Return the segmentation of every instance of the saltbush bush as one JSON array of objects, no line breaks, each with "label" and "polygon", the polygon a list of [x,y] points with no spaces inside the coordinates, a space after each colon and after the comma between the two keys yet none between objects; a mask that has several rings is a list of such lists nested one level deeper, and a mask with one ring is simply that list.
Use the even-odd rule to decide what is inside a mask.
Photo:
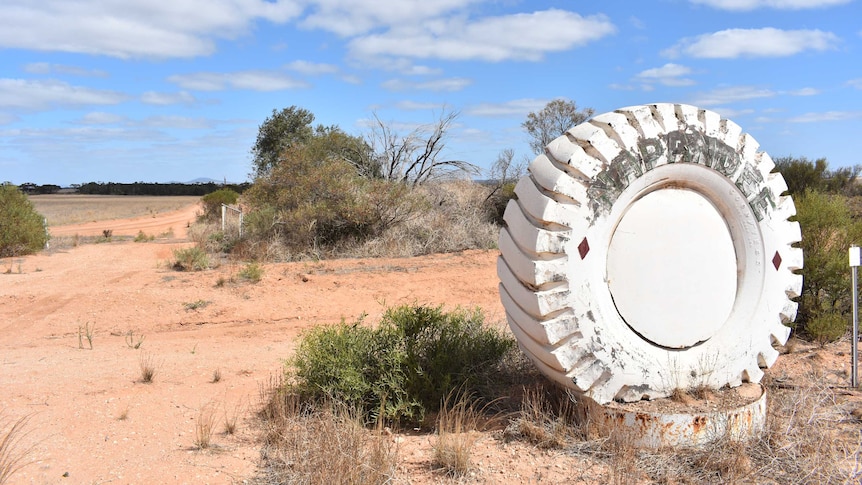
[{"label": "saltbush bush", "polygon": [[263,267],[257,262],[252,261],[245,265],[238,273],[239,277],[245,280],[253,283],[257,283],[261,281],[264,271]]},{"label": "saltbush bush", "polygon": [[180,271],[201,271],[209,268],[210,264],[208,253],[199,247],[190,247],[182,249],[174,249],[173,254],[175,260],[172,265],[173,269]]},{"label": "saltbush bush", "polygon": [[25,194],[13,185],[5,183],[0,185],[0,257],[11,257],[34,253],[44,248],[49,238],[44,227],[43,218],[36,210]]},{"label": "saltbush bush", "polygon": [[407,188],[401,184],[363,178],[356,173],[355,167],[345,160],[337,158],[317,159],[314,146],[298,146],[285,151],[281,162],[265,176],[257,179],[253,187],[244,194],[244,203],[248,204],[250,212],[246,220],[246,228],[249,241],[264,242],[277,240],[293,254],[319,257],[327,254],[335,247],[348,241],[362,240],[380,233],[385,227],[404,217],[404,194]]},{"label": "saltbush bush", "polygon": [[375,237],[363,241],[359,244],[339,247],[338,255],[350,257],[407,257],[438,253],[444,253],[475,249],[495,249],[500,227],[490,220],[484,201],[488,193],[487,187],[464,179],[427,183],[411,189],[401,199],[401,205],[408,207],[401,212],[408,215],[389,225]]},{"label": "saltbush bush", "polygon": [[481,398],[491,399],[496,396],[482,396],[483,383],[516,346],[513,338],[485,325],[481,311],[458,309],[445,313],[441,307],[407,305],[387,310],[377,326],[371,327],[359,321],[331,326],[316,327],[304,335],[295,354],[288,362],[288,381],[293,383],[294,391],[310,401],[336,400],[357,408],[370,417],[380,417],[396,423],[420,423],[427,413],[438,411],[443,400],[453,392],[475,392]]}]

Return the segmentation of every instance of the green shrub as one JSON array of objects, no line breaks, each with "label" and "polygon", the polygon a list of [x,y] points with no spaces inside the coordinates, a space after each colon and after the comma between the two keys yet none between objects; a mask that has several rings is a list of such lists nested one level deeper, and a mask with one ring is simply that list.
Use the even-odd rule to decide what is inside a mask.
[{"label": "green shrub", "polygon": [[152,235],[148,235],[141,230],[139,230],[138,234],[134,237],[134,242],[150,242],[154,240],[156,236]]},{"label": "green shrub", "polygon": [[262,278],[264,272],[263,268],[259,263],[255,262],[250,262],[240,270],[239,275],[242,278],[253,283],[258,283]]},{"label": "green shrub", "polygon": [[454,391],[481,392],[481,382],[488,378],[515,345],[512,338],[484,325],[483,314],[478,310],[469,311],[460,309],[446,313],[439,307],[408,305],[387,310],[378,325],[373,328],[363,325],[361,320],[351,324],[343,322],[339,325],[314,328],[303,337],[295,354],[289,362],[289,373],[293,379],[295,390],[306,399],[321,401],[334,399],[355,407],[372,417],[383,413],[383,418],[397,422],[420,423],[427,413],[439,410],[442,401]]},{"label": "green shrub", "polygon": [[227,188],[223,188],[202,196],[201,200],[203,205],[203,218],[210,220],[217,220],[221,218],[221,204],[232,205],[236,204],[239,197],[239,194],[235,191]]},{"label": "green shrub", "polygon": [[805,327],[806,332],[818,342],[822,345],[835,341],[842,337],[845,333],[848,327],[849,319],[847,315],[843,315],[837,312],[825,312],[815,317],[808,321]]},{"label": "green shrub", "polygon": [[847,197],[835,194],[827,194],[807,189],[803,194],[794,197],[797,211],[795,218],[800,224],[803,237],[799,245],[803,250],[804,258],[804,266],[801,271],[803,278],[803,290],[798,313],[797,324],[804,331],[817,338],[807,327],[822,315],[827,319],[816,324],[822,326],[833,317],[827,316],[832,313],[848,316],[851,308],[850,275],[847,264],[847,248],[852,244],[862,239],[862,222],[858,219],[853,218],[849,208]]},{"label": "green shrub", "polygon": [[44,219],[36,210],[25,194],[13,185],[5,183],[0,185],[0,257],[11,257],[34,253],[44,248],[49,238],[43,223]]},{"label": "green shrub", "polygon": [[210,265],[207,253],[202,249],[198,247],[191,247],[182,249],[173,249],[174,261],[172,268],[178,271],[199,271],[208,269]]}]

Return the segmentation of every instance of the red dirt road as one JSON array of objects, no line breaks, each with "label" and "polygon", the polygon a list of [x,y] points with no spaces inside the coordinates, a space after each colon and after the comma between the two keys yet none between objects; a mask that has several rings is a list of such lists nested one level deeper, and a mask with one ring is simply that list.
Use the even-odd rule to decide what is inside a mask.
[{"label": "red dirt road", "polygon": [[201,209],[200,205],[195,204],[180,210],[151,216],[147,216],[130,219],[122,219],[102,221],[96,221],[80,224],[50,227],[51,236],[101,236],[104,230],[111,230],[115,236],[135,236],[141,231],[149,235],[157,236],[171,231],[174,237],[182,239],[187,237],[188,228],[196,219]]}]

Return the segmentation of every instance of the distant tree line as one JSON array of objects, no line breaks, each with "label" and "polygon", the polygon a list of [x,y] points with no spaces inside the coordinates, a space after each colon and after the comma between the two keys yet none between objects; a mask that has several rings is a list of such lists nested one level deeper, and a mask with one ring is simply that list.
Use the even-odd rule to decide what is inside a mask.
[{"label": "distant tree line", "polygon": [[203,196],[221,189],[230,189],[238,193],[244,192],[251,185],[247,183],[239,184],[222,184],[213,182],[189,184],[183,183],[146,183],[142,182],[128,183],[116,183],[88,182],[77,187],[77,192],[81,194],[96,195],[126,195],[157,196],[161,195],[168,196]]},{"label": "distant tree line", "polygon": [[23,193],[28,194],[53,194],[58,192],[62,189],[60,186],[51,184],[39,185],[32,183],[24,183],[19,186],[19,188]]}]

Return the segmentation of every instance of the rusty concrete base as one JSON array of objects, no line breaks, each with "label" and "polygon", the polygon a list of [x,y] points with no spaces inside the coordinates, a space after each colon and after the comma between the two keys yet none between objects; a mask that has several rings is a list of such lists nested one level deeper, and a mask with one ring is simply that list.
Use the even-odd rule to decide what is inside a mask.
[{"label": "rusty concrete base", "polygon": [[598,419],[608,432],[615,432],[619,435],[624,435],[627,441],[634,446],[654,449],[666,447],[698,447],[724,439],[743,441],[759,436],[764,431],[766,415],[766,393],[764,388],[760,385],[760,396],[749,403],[733,409],[698,413],[668,413],[633,411],[624,410],[611,404],[603,406],[597,405],[592,407],[598,411],[591,413],[594,420]]}]

